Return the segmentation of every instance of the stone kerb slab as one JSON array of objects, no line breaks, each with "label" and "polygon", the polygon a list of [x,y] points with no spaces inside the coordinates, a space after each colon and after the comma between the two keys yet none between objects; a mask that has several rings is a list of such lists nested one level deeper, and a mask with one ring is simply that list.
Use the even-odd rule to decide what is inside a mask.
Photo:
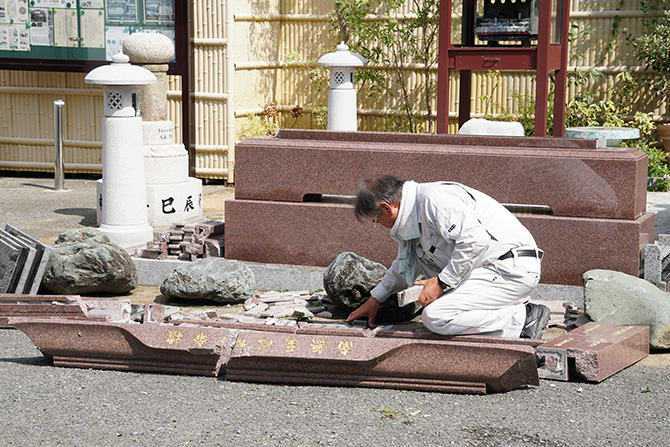
[{"label": "stone kerb slab", "polygon": [[304,328],[273,327],[253,330],[257,325],[230,324],[226,328],[215,322],[199,322],[185,321],[178,325],[153,322],[136,323],[95,322],[78,320],[11,317],[8,323],[25,333],[55,366],[198,375],[217,376],[225,369],[226,379],[256,382],[376,387],[430,391],[472,393],[502,392],[523,386],[539,384],[533,345],[520,340],[482,337],[458,337],[436,338],[433,334],[423,338],[421,333],[409,335],[382,328],[375,330],[329,328],[311,324]]},{"label": "stone kerb slab", "polygon": [[477,146],[462,146],[434,143],[407,143],[290,139],[259,137],[245,140],[236,145],[236,199],[245,199],[300,202],[310,195],[352,195],[362,179],[381,173],[387,173],[421,182],[450,180],[465,184],[488,194],[502,203],[550,207],[552,214],[558,216],[635,219],[646,211],[647,155],[635,149],[559,149],[555,147]]},{"label": "stone kerb slab", "polygon": [[558,359],[567,354],[567,364],[556,361],[546,365],[546,373],[543,377],[567,380],[567,378],[555,377],[557,372],[565,373],[572,378],[579,378],[593,382],[599,382],[645,358],[649,355],[649,326],[622,326],[604,323],[595,323],[591,322],[547,342],[538,348],[538,356],[547,359]]},{"label": "stone kerb slab", "polygon": [[95,322],[58,319],[41,319],[16,317],[9,319],[9,324],[25,333],[45,356],[53,361],[55,366],[193,375],[217,377],[230,354],[232,337],[231,330],[220,328],[192,327],[155,323],[148,324]]},{"label": "stone kerb slab", "polygon": [[[225,258],[244,261],[326,267],[342,252],[351,251],[361,256],[389,266],[397,254],[397,245],[388,235],[388,230],[359,223],[354,217],[352,205],[336,204],[276,202],[260,200],[231,200],[226,202]],[[638,276],[641,245],[654,241],[654,214],[646,213],[635,220],[587,218],[575,218],[541,215],[523,215],[517,216],[534,236],[538,244],[544,251],[542,282],[550,284],[583,285],[582,276],[585,271],[596,268],[619,271]]]},{"label": "stone kerb slab", "polygon": [[449,341],[376,338],[318,335],[287,334],[241,330],[226,367],[226,379],[240,381],[387,388],[483,394],[487,392],[501,392],[531,384],[539,384],[532,347]]}]

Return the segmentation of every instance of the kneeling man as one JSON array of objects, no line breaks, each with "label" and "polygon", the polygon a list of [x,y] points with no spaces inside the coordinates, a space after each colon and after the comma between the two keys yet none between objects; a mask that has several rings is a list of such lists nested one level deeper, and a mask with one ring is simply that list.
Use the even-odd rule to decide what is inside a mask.
[{"label": "kneeling man", "polygon": [[371,297],[348,316],[347,321],[367,317],[369,324],[373,324],[380,304],[390,296],[414,284],[418,274],[422,272],[426,279],[415,283],[424,286],[418,301],[423,306],[422,321],[429,330],[443,335],[474,334],[509,337],[540,338],[551,312],[546,306],[521,303],[539,283],[542,250],[538,249],[532,235],[511,212],[486,194],[454,182],[417,183],[388,175],[381,175],[362,181],[355,199],[355,214],[359,221],[368,219],[389,229],[391,236],[398,244],[398,255],[379,284],[371,292]]}]

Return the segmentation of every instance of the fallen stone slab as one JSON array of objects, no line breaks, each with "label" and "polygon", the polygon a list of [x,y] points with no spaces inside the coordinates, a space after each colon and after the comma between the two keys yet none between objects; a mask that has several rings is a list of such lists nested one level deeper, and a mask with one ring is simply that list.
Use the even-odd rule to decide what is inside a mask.
[{"label": "fallen stone slab", "polygon": [[47,318],[86,319],[100,321],[126,322],[130,321],[131,307],[130,300],[117,298],[95,298],[81,297],[77,295],[34,295],[12,294],[0,294],[0,327],[11,327],[8,322],[9,318],[16,317]]},{"label": "fallen stone slab", "polygon": [[611,324],[591,322],[564,334],[549,341],[537,348],[537,355],[540,362],[539,371],[540,377],[560,380],[581,379],[593,382],[599,382],[649,356],[649,326],[623,326]]},{"label": "fallen stone slab", "polygon": [[[414,330],[388,325],[372,329],[344,323],[309,323],[284,320],[287,325],[266,326],[261,323],[242,324],[233,322],[200,322],[204,325],[240,331],[231,358],[226,367],[226,380],[259,382],[371,387],[480,394],[510,390],[525,385],[538,385],[534,348],[543,341],[479,336],[441,336],[424,329]],[[196,322],[183,321],[182,325]]]},{"label": "fallen stone slab", "polygon": [[235,338],[229,329],[220,328],[153,323],[149,324],[97,322],[59,319],[41,319],[14,317],[9,319],[9,324],[25,333],[45,356],[52,361],[55,366],[175,374],[197,375],[217,377],[229,356],[232,344]]},{"label": "fallen stone slab", "polygon": [[0,293],[15,293],[18,288],[23,289],[22,275],[28,252],[28,248],[26,247],[10,235],[0,230]]},{"label": "fallen stone slab", "polygon": [[241,331],[226,366],[226,379],[236,381],[309,385],[350,386],[480,394],[508,391],[522,386],[539,384],[532,347],[485,343],[397,338],[375,338],[322,335],[285,334],[255,331]]}]

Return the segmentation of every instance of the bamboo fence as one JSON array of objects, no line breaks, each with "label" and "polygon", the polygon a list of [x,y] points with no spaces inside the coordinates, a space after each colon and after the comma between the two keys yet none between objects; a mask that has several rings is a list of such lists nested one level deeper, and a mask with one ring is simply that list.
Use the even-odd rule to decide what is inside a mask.
[{"label": "bamboo fence", "polygon": [[[338,40],[333,31],[333,0],[192,0],[194,32],[192,37],[194,74],[193,108],[196,176],[234,182],[234,147],[236,141],[278,127],[323,128],[322,116],[326,106],[328,71],[315,65],[321,55],[333,51]],[[53,100],[64,99],[64,148],[65,170],[70,173],[101,173],[102,101],[101,89],[84,83],[84,73],[0,70],[0,170],[54,171]],[[613,36],[613,29],[627,29],[632,37],[644,31],[639,2],[630,0],[571,0],[571,26],[586,32],[570,44],[569,71],[575,73],[597,67],[604,75],[583,85],[568,84],[568,101],[586,91],[602,97],[613,85],[616,74],[631,69],[642,77],[655,75],[646,71],[635,58],[623,32]],[[471,107],[473,117],[504,113],[517,116],[534,95],[534,71],[505,71],[498,74],[473,71]],[[395,130],[395,117],[401,107],[397,86],[389,80],[384,94],[373,97],[363,88],[358,91],[359,130]],[[181,76],[168,76],[168,117],[174,122],[176,141],[182,142]],[[634,109],[650,113],[656,121],[670,121],[666,102],[641,89]],[[407,68],[409,90],[416,95],[416,110],[425,117],[427,108],[420,92],[423,86],[420,66],[412,65]],[[450,95],[450,132],[457,132],[458,95]],[[263,114],[264,106],[271,102],[277,106],[279,114],[271,119]],[[458,72],[450,80],[451,91],[458,91]],[[297,105],[303,109],[303,115],[295,117],[290,112]],[[458,24],[460,6],[456,3],[452,16]],[[437,70],[435,65],[431,71],[432,81],[436,82]],[[459,39],[457,26],[454,31],[454,41]],[[437,108],[433,93],[432,114]],[[407,9],[402,12],[411,16],[412,11]]]}]

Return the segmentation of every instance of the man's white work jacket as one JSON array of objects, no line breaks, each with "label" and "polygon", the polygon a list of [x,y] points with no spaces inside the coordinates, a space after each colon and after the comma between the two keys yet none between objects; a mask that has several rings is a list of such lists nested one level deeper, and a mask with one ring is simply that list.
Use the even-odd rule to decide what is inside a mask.
[{"label": "man's white work jacket", "polygon": [[[537,248],[533,237],[514,215],[499,203],[484,193],[454,182],[418,184],[414,204],[417,208],[421,236],[413,240],[417,261],[417,265],[426,278],[439,277],[443,282],[452,287],[457,287],[474,269],[495,261],[503,254],[514,248]],[[371,295],[382,303],[391,295],[409,286],[399,271],[399,264],[397,258],[392,264],[379,284],[371,290]],[[404,194],[401,200],[407,200]]]}]

